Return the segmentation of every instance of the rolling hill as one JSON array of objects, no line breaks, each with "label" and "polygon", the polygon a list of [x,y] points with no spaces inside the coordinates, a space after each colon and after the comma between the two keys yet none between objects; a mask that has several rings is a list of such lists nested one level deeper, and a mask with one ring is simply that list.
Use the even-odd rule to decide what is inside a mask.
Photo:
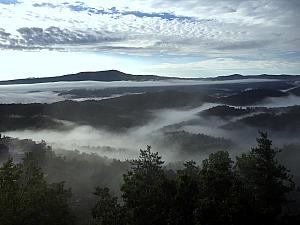
[{"label": "rolling hill", "polygon": [[228,96],[221,98],[220,99],[221,102],[225,104],[233,105],[238,106],[242,106],[251,105],[262,101],[266,98],[271,97],[284,97],[290,95],[287,93],[282,91],[270,89],[254,89],[252,90],[248,90],[240,92],[239,93]]},{"label": "rolling hill", "polygon": [[100,81],[104,82],[119,81],[153,81],[174,79],[187,80],[192,80],[221,81],[241,80],[250,79],[260,79],[264,80],[269,79],[284,81],[300,81],[300,76],[296,75],[269,75],[265,74],[261,75],[245,75],[235,74],[226,76],[222,76],[205,78],[189,78],[175,77],[171,77],[152,75],[134,75],[126,73],[116,70],[109,70],[105,71],[83,72],[73,74],[69,74],[60,76],[48,77],[28,78],[24,79],[8,80],[0,81],[0,85],[19,84],[32,84],[41,83],[58,82],[81,81]]},{"label": "rolling hill", "polygon": [[80,81],[100,81],[104,82],[119,81],[150,81],[159,80],[172,79],[169,77],[163,77],[152,75],[133,75],[125,73],[115,70],[110,70],[106,71],[86,72],[81,72],[79,73],[60,76],[50,77],[32,78],[20,79],[14,80],[0,81],[0,85],[17,84],[27,84],[44,83],[57,82]]}]

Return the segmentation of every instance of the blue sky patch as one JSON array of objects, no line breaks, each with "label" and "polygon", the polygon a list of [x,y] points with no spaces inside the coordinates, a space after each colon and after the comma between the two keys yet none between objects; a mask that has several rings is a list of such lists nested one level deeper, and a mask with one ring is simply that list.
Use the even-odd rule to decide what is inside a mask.
[{"label": "blue sky patch", "polygon": [[20,3],[16,0],[0,0],[0,4],[15,4]]},{"label": "blue sky patch", "polygon": [[144,17],[151,17],[149,18],[155,17],[162,18],[160,19],[173,20],[177,19],[180,20],[190,20],[194,19],[191,17],[179,16],[174,15],[176,14],[170,13],[165,13],[167,12],[161,13],[146,13],[138,11],[130,11],[126,12],[126,11],[124,12],[119,12],[123,15],[134,15],[134,16],[143,18]]},{"label": "blue sky patch", "polygon": [[153,13],[155,12],[149,13],[138,11],[123,11],[119,10],[115,7],[106,10],[104,9],[99,9],[87,6],[82,2],[77,2],[77,4],[71,4],[66,2],[61,5],[55,5],[51,3],[36,3],[32,5],[35,7],[46,7],[53,8],[62,7],[66,7],[73,11],[80,12],[87,12],[92,14],[107,15],[133,15],[140,18],[148,17],[149,18],[159,18],[169,20],[193,20],[193,18],[192,17],[182,16],[178,16],[173,13],[168,12],[158,13]]},{"label": "blue sky patch", "polygon": [[32,5],[35,7],[44,7],[55,8],[59,6],[57,5],[55,5],[51,3],[42,3],[38,4],[40,3],[36,3]]}]

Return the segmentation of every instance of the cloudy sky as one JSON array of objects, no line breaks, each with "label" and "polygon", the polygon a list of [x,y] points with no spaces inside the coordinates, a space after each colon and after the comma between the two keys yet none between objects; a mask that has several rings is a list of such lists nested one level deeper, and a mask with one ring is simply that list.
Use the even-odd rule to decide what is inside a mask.
[{"label": "cloudy sky", "polygon": [[135,74],[151,74],[190,77],[204,77],[237,73],[246,74],[259,74],[263,73],[280,74],[300,74],[300,0],[142,0],[90,0],[84,1],[62,0],[40,0],[36,1],[20,0],[0,0],[0,80],[24,77],[37,77],[63,74],[84,71],[91,71],[111,69],[116,69]]}]

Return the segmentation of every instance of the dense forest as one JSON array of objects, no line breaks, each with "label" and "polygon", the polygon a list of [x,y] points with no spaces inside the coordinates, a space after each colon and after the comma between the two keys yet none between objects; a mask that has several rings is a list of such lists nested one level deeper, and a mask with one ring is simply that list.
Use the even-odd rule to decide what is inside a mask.
[{"label": "dense forest", "polygon": [[[0,225],[69,224],[116,225],[126,224],[130,225],[165,224],[208,224],[299,224],[299,194],[292,175],[277,159],[280,151],[272,147],[272,142],[265,133],[261,132],[257,140],[257,146],[233,159],[227,151],[219,151],[211,154],[201,162],[188,161],[176,169],[172,168],[165,163],[157,152],[152,152],[150,145],[144,150],[140,150],[139,158],[123,162],[84,153],[72,152],[65,156],[58,156],[45,142],[37,143],[28,140],[19,140],[1,136],[0,149],[0,158],[2,162],[0,169]],[[19,154],[12,154],[15,149]]]}]

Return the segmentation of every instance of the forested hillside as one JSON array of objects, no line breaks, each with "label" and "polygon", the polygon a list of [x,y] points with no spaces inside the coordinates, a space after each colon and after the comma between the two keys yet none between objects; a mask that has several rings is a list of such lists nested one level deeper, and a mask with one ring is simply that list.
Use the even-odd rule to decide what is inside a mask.
[{"label": "forested hillside", "polygon": [[[119,225],[124,224],[132,225],[173,224],[226,224],[231,225],[238,224],[298,224],[300,220],[299,213],[299,194],[296,190],[298,185],[291,174],[278,160],[279,151],[272,147],[272,142],[265,133],[260,133],[256,147],[249,151],[240,155],[233,159],[227,151],[219,151],[211,154],[201,162],[189,161],[185,162],[177,169],[169,167],[158,153],[152,151],[149,145],[146,150],[140,150],[139,158],[125,162],[105,159],[95,155],[81,154],[77,152],[69,153],[63,157],[57,155],[44,143],[35,143],[29,140],[18,140],[2,136],[0,146],[0,158],[3,163],[0,169],[0,223],[4,225],[65,224]],[[18,155],[12,154],[19,147]]]}]

